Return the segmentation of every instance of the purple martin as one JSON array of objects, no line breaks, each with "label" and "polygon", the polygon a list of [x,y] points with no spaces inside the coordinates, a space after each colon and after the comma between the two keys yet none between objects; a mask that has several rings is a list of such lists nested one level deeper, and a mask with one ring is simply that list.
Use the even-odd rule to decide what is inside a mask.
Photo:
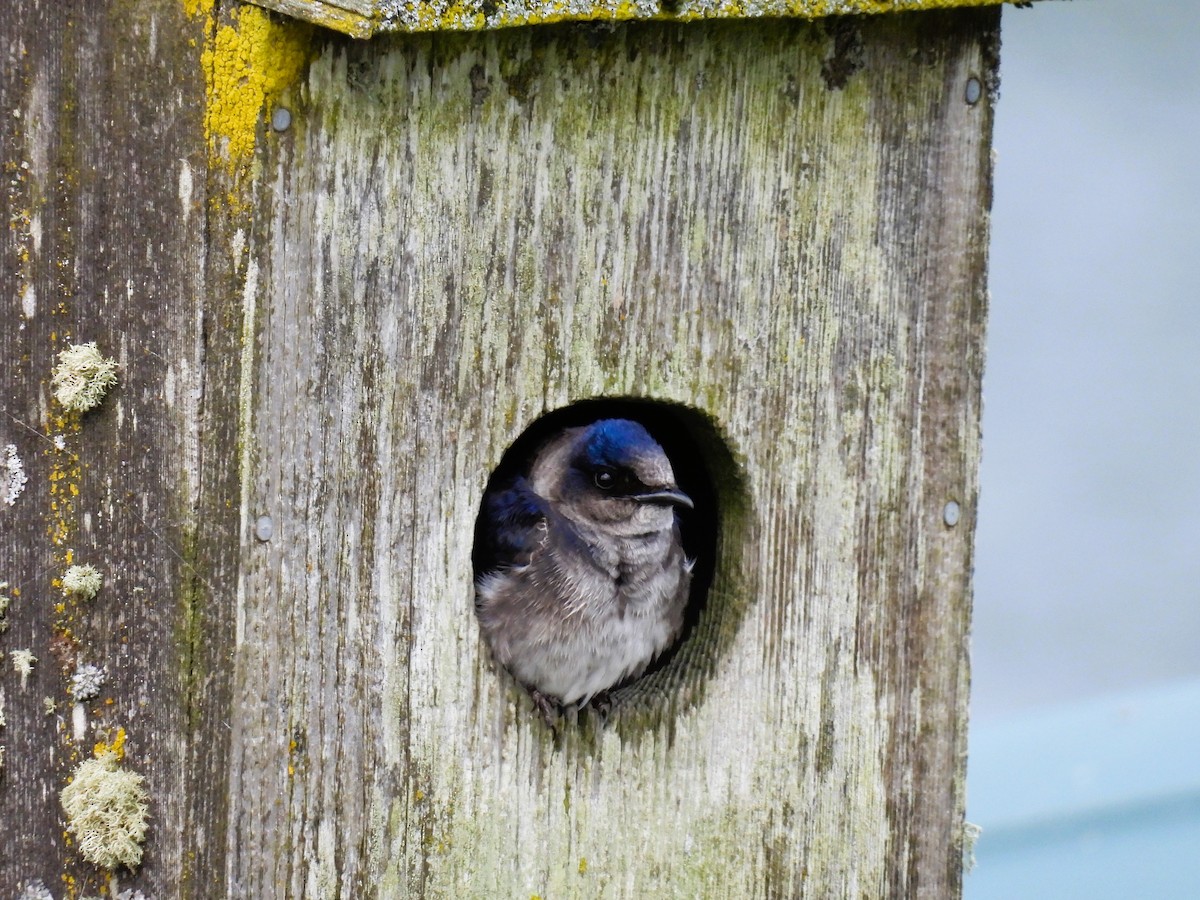
[{"label": "purple martin", "polygon": [[561,707],[605,702],[608,690],[639,676],[681,633],[695,563],[683,552],[677,511],[692,508],[692,500],[678,488],[668,456],[640,423],[621,419],[604,419],[583,427],[565,429],[548,440],[535,454],[525,474],[486,491],[479,524],[475,604],[480,624],[495,657],[529,692],[548,724]]}]

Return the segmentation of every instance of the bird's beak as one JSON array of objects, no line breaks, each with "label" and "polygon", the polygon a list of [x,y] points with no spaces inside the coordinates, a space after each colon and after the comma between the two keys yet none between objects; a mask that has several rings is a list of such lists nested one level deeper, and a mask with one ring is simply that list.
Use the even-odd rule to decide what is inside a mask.
[{"label": "bird's beak", "polygon": [[671,487],[646,492],[634,495],[634,499],[643,502],[675,505],[693,509],[694,504],[690,497],[677,488]]}]

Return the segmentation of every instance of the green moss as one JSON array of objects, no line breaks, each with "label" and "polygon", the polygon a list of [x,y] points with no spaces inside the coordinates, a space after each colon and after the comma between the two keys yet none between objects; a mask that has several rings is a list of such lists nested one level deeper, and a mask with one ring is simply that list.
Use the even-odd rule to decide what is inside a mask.
[{"label": "green moss", "polygon": [[202,713],[201,707],[207,675],[203,662],[206,633],[205,624],[205,611],[208,598],[205,580],[198,567],[204,565],[200,553],[196,525],[182,530],[180,554],[181,559],[179,608],[176,643],[178,648],[181,685],[180,695],[185,707],[189,728],[194,731],[200,724]]}]

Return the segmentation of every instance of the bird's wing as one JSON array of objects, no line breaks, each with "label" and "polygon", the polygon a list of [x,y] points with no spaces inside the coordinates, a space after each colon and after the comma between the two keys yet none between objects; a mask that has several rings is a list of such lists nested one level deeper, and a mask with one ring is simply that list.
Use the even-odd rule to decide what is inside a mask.
[{"label": "bird's wing", "polygon": [[489,492],[484,499],[484,507],[477,539],[477,580],[495,572],[521,568],[529,565],[537,549],[547,541],[548,522],[552,513],[546,500],[532,490],[525,478],[519,478],[506,486]]}]

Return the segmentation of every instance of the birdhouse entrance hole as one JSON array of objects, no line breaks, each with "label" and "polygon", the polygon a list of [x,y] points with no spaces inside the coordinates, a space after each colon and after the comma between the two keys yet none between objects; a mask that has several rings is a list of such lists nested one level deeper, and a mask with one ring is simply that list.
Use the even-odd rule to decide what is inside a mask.
[{"label": "birdhouse entrance hole", "polygon": [[[680,535],[687,559],[695,560],[680,635],[654,660],[642,675],[618,684],[603,699],[604,712],[622,714],[616,721],[638,721],[644,711],[656,722],[675,705],[699,702],[705,683],[731,642],[745,607],[745,595],[736,582],[736,555],[744,528],[744,514],[748,506],[744,480],[727,443],[714,421],[700,410],[679,404],[632,398],[601,398],[581,401],[543,415],[529,425],[503,455],[487,484],[485,498],[529,474],[530,465],[538,453],[566,429],[584,428],[604,419],[627,420],[641,425],[668,456],[678,490],[691,501],[691,509],[678,504]],[[476,522],[473,564],[478,575],[490,566],[489,507],[485,499]]]}]

